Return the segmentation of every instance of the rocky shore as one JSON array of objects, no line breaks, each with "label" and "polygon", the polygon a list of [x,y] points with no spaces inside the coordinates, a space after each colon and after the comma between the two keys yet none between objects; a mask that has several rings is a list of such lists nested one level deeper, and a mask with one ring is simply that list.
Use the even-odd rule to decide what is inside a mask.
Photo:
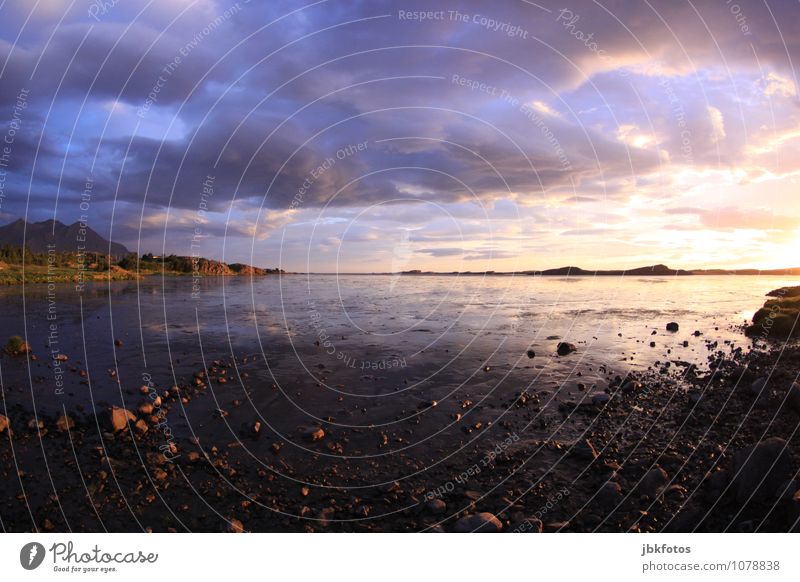
[{"label": "rocky shore", "polygon": [[[122,402],[97,401],[93,410],[80,407],[44,416],[8,398],[27,387],[4,384],[4,411],[0,418],[0,473],[4,483],[0,514],[5,531],[370,531],[519,532],[797,531],[800,517],[800,454],[797,431],[800,420],[800,347],[760,337],[747,349],[716,341],[707,329],[708,366],[699,367],[673,358],[657,362],[648,370],[622,377],[612,369],[582,370],[593,381],[578,382],[570,397],[554,396],[543,390],[519,390],[510,395],[478,395],[477,387],[442,401],[421,398],[395,412],[395,423],[360,428],[342,420],[363,413],[345,392],[334,398],[341,410],[316,422],[293,425],[285,418],[258,417],[246,404],[255,390],[281,391],[251,369],[258,359],[245,355],[211,361],[204,369],[177,370],[174,384],[160,385],[148,378],[138,389],[121,389]],[[38,361],[36,354],[18,347],[2,356],[4,377]],[[88,383],[82,361],[64,362],[73,383]],[[581,348],[562,341],[554,350],[555,357],[578,359]],[[222,402],[214,389],[241,383],[242,389]],[[435,429],[422,447],[412,445],[429,425]],[[661,322],[664,334],[678,332],[680,322]],[[191,431],[174,428],[190,414],[194,420]]]}]

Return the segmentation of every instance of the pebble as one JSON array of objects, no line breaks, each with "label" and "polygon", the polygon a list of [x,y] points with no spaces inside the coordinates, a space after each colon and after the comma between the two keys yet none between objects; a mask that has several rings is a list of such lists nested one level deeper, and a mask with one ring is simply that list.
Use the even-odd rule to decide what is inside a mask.
[{"label": "pebble", "polygon": [[303,436],[306,441],[312,442],[316,442],[322,440],[325,436],[325,431],[320,427],[307,427],[303,432]]},{"label": "pebble", "polygon": [[443,500],[439,499],[430,499],[426,504],[426,509],[431,513],[435,515],[440,515],[446,513],[446,504]]},{"label": "pebble", "polygon": [[68,415],[63,414],[56,420],[56,425],[57,429],[61,432],[66,432],[70,430],[75,427],[75,421]]}]

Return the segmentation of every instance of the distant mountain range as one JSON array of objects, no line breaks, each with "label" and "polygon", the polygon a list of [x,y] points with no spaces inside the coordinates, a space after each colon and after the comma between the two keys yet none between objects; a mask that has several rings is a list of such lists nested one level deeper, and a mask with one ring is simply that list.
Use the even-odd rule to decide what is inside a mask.
[{"label": "distant mountain range", "polygon": [[26,247],[33,253],[46,253],[49,245],[54,245],[57,252],[80,252],[105,253],[119,259],[129,253],[128,249],[124,245],[107,240],[92,229],[77,222],[67,225],[57,220],[52,219],[40,222],[26,223],[22,218],[0,228],[0,246]]}]

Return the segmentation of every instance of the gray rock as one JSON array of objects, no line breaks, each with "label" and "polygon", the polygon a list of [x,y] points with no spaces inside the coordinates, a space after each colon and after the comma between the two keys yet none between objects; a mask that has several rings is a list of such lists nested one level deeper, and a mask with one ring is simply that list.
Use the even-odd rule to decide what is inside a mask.
[{"label": "gray rock", "polygon": [[790,475],[792,471],[791,462],[786,441],[777,437],[771,437],[755,445],[737,451],[733,457],[734,488],[736,495],[737,502],[744,503],[751,497],[756,500],[768,500],[774,497],[781,485]]},{"label": "gray rock", "polygon": [[557,346],[557,352],[559,356],[565,356],[573,352],[577,351],[577,347],[573,344],[566,342],[560,342]]},{"label": "gray rock", "polygon": [[655,465],[643,478],[639,486],[639,490],[645,495],[651,498],[657,498],[669,481],[669,477],[666,471],[658,465]]},{"label": "gray rock", "polygon": [[621,389],[623,393],[631,393],[640,391],[643,387],[641,383],[637,381],[633,380],[628,380],[622,384]]},{"label": "gray rock", "polygon": [[426,504],[426,509],[431,513],[435,515],[440,515],[446,513],[446,504],[443,500],[439,499],[430,499]]},{"label": "gray rock", "polygon": [[591,396],[591,400],[594,405],[601,405],[605,404],[610,400],[610,396],[604,392],[594,392]]},{"label": "gray rock", "polygon": [[730,482],[730,474],[725,470],[720,470],[712,473],[707,479],[709,496],[714,500],[717,500],[724,493],[726,488]]},{"label": "gray rock", "polygon": [[316,442],[322,440],[325,436],[325,431],[320,427],[315,427],[314,426],[303,429],[303,437],[306,441],[311,442]]},{"label": "gray rock", "polygon": [[621,486],[617,483],[610,481],[604,484],[598,491],[596,497],[597,502],[604,508],[609,509],[616,507],[623,499],[624,497],[622,493]]},{"label": "gray rock", "polygon": [[126,409],[118,407],[113,407],[109,412],[109,424],[113,432],[118,432],[126,430],[128,427],[128,423],[132,421],[136,421],[136,415]]},{"label": "gray rock", "polygon": [[486,512],[479,513],[468,515],[458,520],[455,525],[454,530],[457,533],[497,533],[502,531],[502,524],[492,513]]}]

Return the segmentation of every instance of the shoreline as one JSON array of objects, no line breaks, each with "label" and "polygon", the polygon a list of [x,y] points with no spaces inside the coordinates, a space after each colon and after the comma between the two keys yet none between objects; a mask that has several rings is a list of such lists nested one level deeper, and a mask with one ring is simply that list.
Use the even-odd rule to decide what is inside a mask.
[{"label": "shoreline", "polygon": [[[709,331],[702,343],[708,349],[708,368],[681,362],[674,356],[639,372],[597,371],[597,386],[580,385],[574,397],[556,398],[536,388],[483,396],[471,386],[454,401],[413,401],[414,416],[394,427],[346,428],[359,424],[347,416],[296,426],[279,418],[253,416],[244,406],[253,390],[272,392],[277,399],[283,392],[258,373],[259,358],[246,354],[210,355],[206,369],[180,363],[174,385],[160,384],[148,373],[138,390],[120,387],[123,403],[97,401],[92,409],[71,408],[66,414],[37,415],[20,405],[6,403],[9,426],[3,428],[0,466],[6,481],[4,523],[8,531],[96,531],[106,526],[111,531],[490,531],[527,533],[565,531],[786,531],[796,527],[800,511],[797,420],[800,404],[791,389],[800,371],[800,345],[757,342],[745,349],[722,343]],[[3,354],[4,377],[22,371],[36,360]],[[428,425],[445,428],[440,438],[405,449]],[[197,434],[179,428],[184,410],[199,421]],[[41,457],[44,450],[49,477],[58,488],[58,496],[49,495]],[[82,362],[68,360],[64,365],[80,373]],[[444,456],[452,442],[463,443],[452,456]],[[237,392],[234,377],[242,377],[243,389]],[[343,410],[351,399],[343,393]]]}]

